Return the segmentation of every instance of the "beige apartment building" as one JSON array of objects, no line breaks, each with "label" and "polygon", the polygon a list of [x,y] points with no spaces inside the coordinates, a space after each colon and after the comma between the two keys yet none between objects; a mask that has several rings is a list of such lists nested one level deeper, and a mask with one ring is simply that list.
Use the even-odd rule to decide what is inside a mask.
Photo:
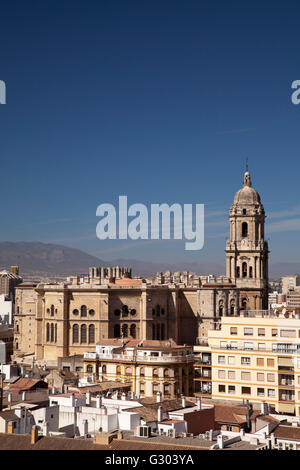
[{"label": "beige apartment building", "polygon": [[248,400],[255,403],[267,402],[275,407],[277,412],[295,414],[300,417],[300,314],[295,312],[251,311],[245,311],[238,317],[223,317],[218,330],[210,331],[208,335],[208,344],[207,348],[195,347],[195,353],[200,357],[204,354],[210,357],[211,383],[211,398],[232,401]]},{"label": "beige apartment building", "polygon": [[158,393],[164,399],[182,395],[187,396],[194,396],[194,372],[193,365],[194,361],[193,350],[192,346],[179,346],[171,340],[162,341],[152,340],[129,340],[125,341],[119,340],[105,340],[96,345],[95,351],[84,353],[84,376],[92,376],[95,380],[105,381],[109,380],[129,384],[134,395],[141,398],[146,397],[156,397]]}]

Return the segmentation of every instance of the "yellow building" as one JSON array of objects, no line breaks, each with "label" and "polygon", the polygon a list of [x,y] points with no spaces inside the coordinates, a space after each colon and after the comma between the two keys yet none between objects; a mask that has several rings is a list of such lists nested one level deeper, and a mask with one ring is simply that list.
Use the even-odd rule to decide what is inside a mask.
[{"label": "yellow building", "polygon": [[180,346],[172,341],[132,340],[125,341],[119,340],[105,340],[96,345],[96,352],[84,352],[84,376],[90,376],[101,381],[117,381],[130,384],[132,392],[138,397],[155,397],[159,392],[162,398],[173,398],[180,395],[193,396],[194,376],[193,364],[194,360],[192,346]]},{"label": "yellow building", "polygon": [[[212,399],[236,401],[247,400],[258,403],[267,402],[275,407],[277,412],[295,414],[300,417],[300,315],[296,313],[283,313],[268,311],[243,311],[239,317],[223,317],[221,322],[220,329],[208,331],[208,348],[211,353],[211,395]],[[198,346],[198,353],[202,348]]]}]

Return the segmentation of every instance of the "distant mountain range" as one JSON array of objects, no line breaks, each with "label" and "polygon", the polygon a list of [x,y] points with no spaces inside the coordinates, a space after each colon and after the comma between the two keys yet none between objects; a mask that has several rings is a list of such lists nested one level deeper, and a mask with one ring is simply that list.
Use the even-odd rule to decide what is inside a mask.
[{"label": "distant mountain range", "polygon": [[[20,274],[24,273],[28,274],[41,273],[51,275],[55,274],[60,275],[73,275],[77,273],[87,273],[90,266],[127,266],[133,268],[133,275],[148,276],[154,275],[157,272],[164,271],[168,269],[172,272],[186,270],[200,275],[211,274],[219,275],[225,273],[225,267],[221,264],[206,261],[184,262],[171,263],[163,262],[150,262],[133,259],[117,259],[106,261],[86,253],[78,249],[52,244],[47,244],[39,242],[0,242],[0,268],[5,269],[12,265],[16,265],[20,266]],[[278,263],[270,266],[270,278],[278,278],[284,275],[295,274],[300,273],[300,262],[295,262],[291,263]]]}]

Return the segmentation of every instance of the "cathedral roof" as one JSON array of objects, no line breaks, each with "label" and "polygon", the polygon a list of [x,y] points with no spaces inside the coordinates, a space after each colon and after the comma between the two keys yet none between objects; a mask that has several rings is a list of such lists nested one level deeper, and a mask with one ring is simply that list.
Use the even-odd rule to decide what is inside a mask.
[{"label": "cathedral roof", "polygon": [[243,205],[254,205],[261,204],[261,201],[259,193],[253,188],[252,187],[250,174],[248,170],[247,170],[244,175],[244,182],[243,186],[240,190],[239,189],[235,195],[234,200],[234,204]]}]

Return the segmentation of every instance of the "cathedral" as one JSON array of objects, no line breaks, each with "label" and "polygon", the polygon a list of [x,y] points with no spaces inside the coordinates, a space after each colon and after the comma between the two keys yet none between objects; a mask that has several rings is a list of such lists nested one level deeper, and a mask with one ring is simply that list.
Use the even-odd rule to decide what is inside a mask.
[{"label": "cathedral", "polygon": [[171,338],[178,344],[194,345],[206,343],[208,330],[218,329],[221,316],[239,316],[241,310],[263,310],[268,308],[268,245],[264,238],[265,213],[259,194],[252,186],[250,174],[248,168],[244,175],[243,186],[236,192],[229,214],[230,238],[226,243],[226,276],[198,276],[187,273],[157,273],[153,279],[132,278],[130,268],[90,268],[89,275],[69,277],[65,282],[53,284],[37,283],[23,283],[16,288],[16,302],[14,328],[14,360],[29,354],[42,361],[55,363],[58,357],[79,354],[94,349],[96,343],[108,338],[127,338],[164,340]]}]

